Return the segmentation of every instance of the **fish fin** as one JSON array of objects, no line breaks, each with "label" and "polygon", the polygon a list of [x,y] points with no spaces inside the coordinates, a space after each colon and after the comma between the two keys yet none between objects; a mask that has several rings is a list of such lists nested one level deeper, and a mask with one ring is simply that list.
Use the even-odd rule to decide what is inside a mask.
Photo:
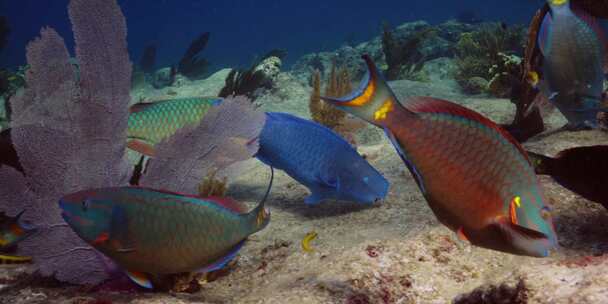
[{"label": "fish fin", "polygon": [[367,68],[367,73],[356,90],[347,95],[337,98],[322,96],[323,100],[330,103],[339,109],[352,114],[377,126],[381,127],[383,121],[387,116],[391,112],[398,108],[409,114],[413,114],[401,106],[392,90],[390,88],[372,60],[368,54],[361,56],[365,61]]},{"label": "fish fin", "polygon": [[333,193],[335,192],[335,189],[323,189],[319,187],[318,188],[312,189],[312,193],[304,199],[305,204],[310,205],[315,205],[324,200],[333,198],[334,197]]},{"label": "fish fin", "polygon": [[143,102],[132,105],[129,109],[130,114],[135,113],[141,112],[143,111],[149,107],[155,104],[155,102]]},{"label": "fish fin", "polygon": [[409,109],[415,113],[433,113],[454,115],[462,117],[478,123],[496,131],[515,146],[527,159],[526,152],[520,144],[511,134],[488,118],[470,109],[452,102],[445,100],[429,97],[424,97],[421,96],[408,99],[404,105]]},{"label": "fish fin", "polygon": [[535,98],[532,102],[528,107],[524,113],[524,117],[525,117],[531,114],[535,108],[538,108],[541,117],[546,117],[551,113],[552,113],[555,108],[554,104],[549,100],[546,95],[541,92],[537,94]]},{"label": "fish fin", "polygon": [[237,201],[232,198],[228,197],[222,197],[210,196],[212,197],[207,197],[203,199],[208,200],[234,212],[241,214],[243,214],[247,212],[247,206],[245,205],[241,202]]},{"label": "fish fin", "polygon": [[129,139],[127,143],[127,147],[130,149],[138,152],[149,157],[154,157],[155,153],[155,150],[154,145],[151,144],[139,139]]},{"label": "fish fin", "polygon": [[11,264],[24,263],[28,263],[32,261],[32,258],[27,256],[22,256],[4,255],[0,255],[0,264]]},{"label": "fish fin", "polygon": [[470,242],[469,240],[464,233],[463,228],[464,227],[460,227],[457,231],[457,236],[461,241]]},{"label": "fish fin", "polygon": [[147,274],[140,272],[130,271],[126,271],[127,276],[134,282],[138,285],[144,288],[148,289],[152,289],[154,287],[153,286]]},{"label": "fish fin", "polygon": [[547,44],[548,42],[551,29],[553,20],[552,21],[552,16],[550,12],[547,12],[545,15],[541,24],[537,35],[538,39],[538,45],[541,52],[545,57],[547,53],[549,51],[548,48]]},{"label": "fish fin", "polygon": [[498,227],[516,247],[524,251],[528,254],[533,256],[542,257],[548,256],[550,247],[553,247],[549,238],[546,234],[518,225],[512,223],[512,221],[505,216],[502,216],[496,219],[496,224]]},{"label": "fish fin", "polygon": [[385,134],[388,138],[397,151],[402,160],[410,171],[423,194],[427,192],[421,175],[413,164],[408,158],[406,154],[398,140],[392,133],[388,128],[384,127]]},{"label": "fish fin", "polygon": [[132,239],[129,233],[128,224],[128,219],[125,213],[123,208],[115,205],[112,209],[112,218],[110,224],[110,232],[107,237],[107,238],[112,244],[115,251],[121,253],[126,253],[135,251],[135,247],[136,242]]},{"label": "fish fin", "polygon": [[223,268],[231,261],[233,260],[240,250],[246,241],[247,240],[243,240],[230,249],[227,254],[217,260],[209,265],[196,271],[198,273],[205,273],[222,269]]}]

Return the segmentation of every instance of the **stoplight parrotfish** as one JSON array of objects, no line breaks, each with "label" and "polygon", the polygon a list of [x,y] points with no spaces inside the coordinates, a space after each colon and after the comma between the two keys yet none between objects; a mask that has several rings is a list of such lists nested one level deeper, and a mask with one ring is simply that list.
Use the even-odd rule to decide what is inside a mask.
[{"label": "stoplight parrotfish", "polygon": [[260,136],[260,148],[255,157],[267,165],[284,171],[290,176],[308,188],[311,193],[305,200],[305,204],[312,205],[328,199],[351,201],[366,204],[371,204],[382,199],[387,195],[389,184],[387,180],[352,148],[348,142],[331,130],[317,123],[285,113],[269,112],[266,116],[266,122]]},{"label": "stoplight parrotfish", "polygon": [[85,190],[64,196],[59,203],[62,210],[62,216],[69,225],[81,238],[114,261],[127,272],[128,276],[139,285],[146,288],[152,288],[151,278],[160,275],[190,272],[209,272],[223,268],[240,250],[248,236],[265,228],[270,221],[270,213],[264,207],[264,202],[268,194],[272,183],[272,178],[266,195],[259,205],[250,212],[245,212],[245,206],[229,198],[211,197],[203,198],[154,189],[135,187],[119,187]]},{"label": "stoplight parrotfish", "polygon": [[539,86],[541,92],[568,119],[568,129],[578,129],[587,127],[598,128],[597,114],[601,111],[605,113],[608,109],[602,106],[604,74],[606,65],[607,43],[606,31],[602,20],[594,17],[567,0],[547,0],[551,11],[545,15],[538,34],[538,44],[543,55],[542,70],[542,79]]},{"label": "stoplight parrotfish", "polygon": [[401,105],[368,55],[364,55],[369,72],[359,88],[349,95],[339,98],[322,98],[341,109],[384,129],[386,133],[415,179],[430,207],[440,222],[457,233],[461,239],[465,239],[478,246],[514,254],[541,257],[547,256],[550,250],[557,246],[557,239],[553,226],[549,207],[545,205],[541,187],[523,148],[505,131],[488,119],[473,111],[448,101],[426,97],[414,97]]},{"label": "stoplight parrotfish", "polygon": [[141,103],[131,106],[128,124],[128,147],[145,155],[150,156],[154,156],[154,146],[163,140],[169,137],[182,127],[199,123],[211,107],[219,105],[223,99],[215,97],[194,97],[190,98],[183,98],[163,100],[149,103]]},{"label": "stoplight parrotfish", "polygon": [[561,151],[554,157],[547,156],[531,152],[528,152],[537,174],[548,175],[552,177],[557,183],[591,201],[599,203],[608,209],[608,158],[608,146],[602,145],[577,147]]}]

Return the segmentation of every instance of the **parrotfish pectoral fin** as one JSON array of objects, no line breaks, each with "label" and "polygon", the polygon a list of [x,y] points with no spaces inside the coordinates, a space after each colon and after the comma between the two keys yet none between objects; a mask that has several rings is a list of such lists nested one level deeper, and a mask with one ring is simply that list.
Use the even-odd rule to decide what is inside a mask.
[{"label": "parrotfish pectoral fin", "polygon": [[227,254],[216,261],[205,267],[196,271],[198,273],[205,273],[222,269],[223,268],[231,261],[233,260],[240,250],[246,241],[247,240],[243,240],[232,248],[231,248]]},{"label": "parrotfish pectoral fin", "polygon": [[112,217],[110,225],[110,231],[106,238],[107,241],[110,241],[116,252],[125,253],[131,252],[135,251],[136,243],[128,232],[128,218],[123,208],[115,205],[112,209]]},{"label": "parrotfish pectoral fin", "polygon": [[403,161],[413,176],[423,194],[426,193],[426,189],[424,185],[423,180],[421,175],[413,164],[408,158],[401,145],[392,132],[389,131],[388,128],[384,127],[385,133]]},{"label": "parrotfish pectoral fin", "polygon": [[531,256],[540,257],[545,257],[549,255],[549,250],[555,246],[546,234],[518,225],[513,224],[509,218],[501,217],[496,221],[496,225],[502,230],[515,247]]},{"label": "parrotfish pectoral fin", "polygon": [[330,189],[314,188],[316,189],[311,189],[312,193],[304,199],[305,204],[310,205],[315,205],[319,203],[324,200],[333,198],[334,196],[335,191],[334,189]]},{"label": "parrotfish pectoral fin", "polygon": [[362,56],[366,63],[368,72],[357,89],[350,94],[339,98],[321,97],[325,101],[329,102],[340,109],[378,126],[382,126],[381,122],[397,107],[402,108],[393,92],[388,86],[386,82],[368,54]]},{"label": "parrotfish pectoral fin", "polygon": [[133,105],[129,108],[129,112],[131,113],[135,113],[143,111],[149,107],[155,104],[154,102],[142,102]]},{"label": "parrotfish pectoral fin", "polygon": [[144,288],[148,289],[152,289],[154,287],[153,286],[148,276],[144,273],[132,271],[126,271],[127,276],[134,282],[138,285]]},{"label": "parrotfish pectoral fin", "polygon": [[463,229],[461,226],[457,231],[457,237],[462,241],[470,242],[469,240],[464,233]]},{"label": "parrotfish pectoral fin", "polygon": [[155,150],[154,145],[151,144],[139,139],[129,139],[127,143],[127,147],[130,149],[138,152],[149,157],[154,157],[155,153]]}]

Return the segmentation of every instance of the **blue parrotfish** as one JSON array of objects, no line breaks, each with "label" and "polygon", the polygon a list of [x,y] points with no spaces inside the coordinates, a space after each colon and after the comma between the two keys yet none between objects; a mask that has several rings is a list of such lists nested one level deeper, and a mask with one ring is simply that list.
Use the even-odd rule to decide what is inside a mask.
[{"label": "blue parrotfish", "polygon": [[210,197],[204,198],[179,194],[166,191],[136,187],[113,187],[85,190],[64,196],[59,202],[64,220],[82,239],[114,261],[124,270],[133,281],[145,288],[152,288],[152,279],[162,275],[189,272],[209,272],[223,268],[239,251],[248,237],[266,227],[270,219],[270,214],[264,207],[264,200],[250,212],[246,212],[245,206],[229,198]]},{"label": "blue parrotfish", "polygon": [[538,34],[538,44],[543,55],[542,70],[542,79],[539,85],[542,94],[565,116],[568,121],[567,127],[571,129],[579,129],[587,127],[595,128],[598,126],[597,115],[600,111],[604,112],[608,109],[602,105],[603,99],[603,85],[607,51],[607,42],[604,21],[590,15],[570,1],[566,0],[547,0],[551,11],[545,15]]},{"label": "blue parrotfish", "polygon": [[323,97],[326,101],[379,127],[383,128],[413,176],[430,207],[440,222],[457,233],[460,238],[480,247],[516,254],[540,257],[547,256],[550,250],[557,246],[557,238],[553,227],[550,209],[545,203],[541,187],[525,151],[509,134],[494,123],[476,112],[448,101],[427,97],[414,97],[400,103],[370,58],[365,55],[368,71],[359,88],[349,95],[338,98]]},{"label": "blue parrotfish", "polygon": [[264,163],[274,168],[282,170],[309,189],[311,193],[305,200],[305,204],[312,205],[327,199],[350,201],[366,204],[371,204],[382,199],[387,195],[389,184],[385,178],[353,149],[349,143],[331,130],[317,123],[284,113],[268,112],[266,122],[260,136],[260,149],[255,156]]}]

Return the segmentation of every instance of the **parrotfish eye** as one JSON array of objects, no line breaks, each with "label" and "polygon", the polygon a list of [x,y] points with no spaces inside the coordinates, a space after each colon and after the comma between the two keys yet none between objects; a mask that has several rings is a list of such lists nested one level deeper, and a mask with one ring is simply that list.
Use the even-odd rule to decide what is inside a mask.
[{"label": "parrotfish eye", "polygon": [[363,182],[367,184],[368,182],[369,184],[369,177],[365,176],[364,178],[363,176]]},{"label": "parrotfish eye", "polygon": [[85,213],[88,210],[90,203],[88,199],[83,201],[82,202],[82,209]]}]

